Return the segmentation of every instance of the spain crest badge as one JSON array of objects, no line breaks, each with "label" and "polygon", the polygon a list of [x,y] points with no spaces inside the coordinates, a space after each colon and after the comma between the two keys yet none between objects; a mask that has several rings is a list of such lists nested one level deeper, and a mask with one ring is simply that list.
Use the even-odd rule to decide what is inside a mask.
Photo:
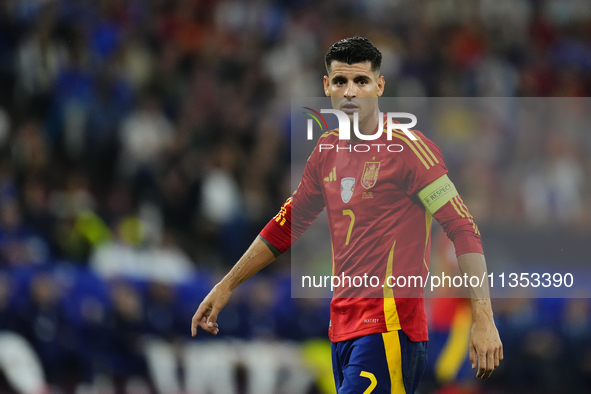
[{"label": "spain crest badge", "polygon": [[365,189],[369,189],[375,186],[378,176],[380,166],[380,162],[365,162],[363,173],[361,179],[361,184]]}]

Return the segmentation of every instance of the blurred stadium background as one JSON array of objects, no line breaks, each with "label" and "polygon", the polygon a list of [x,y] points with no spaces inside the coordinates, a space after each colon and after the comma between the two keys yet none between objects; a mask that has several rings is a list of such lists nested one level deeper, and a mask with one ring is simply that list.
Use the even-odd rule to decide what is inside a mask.
[{"label": "blurred stadium background", "polygon": [[[387,96],[538,96],[585,97],[591,92],[591,3],[583,0],[424,0],[302,1],[131,0],[1,0],[0,15],[0,392],[13,393],[270,393],[334,393],[327,340],[328,300],[291,299],[288,254],[242,286],[220,317],[221,335],[213,341],[203,333],[191,340],[189,333],[190,318],[204,295],[229,268],[290,194],[289,97],[322,95],[323,53],[334,41],[352,35],[367,35],[382,51]],[[515,260],[589,263],[587,241],[591,236],[591,135],[588,124],[569,129],[549,127],[516,139],[513,130],[468,128],[459,134],[454,126],[426,134],[442,146],[454,180],[476,219],[485,240],[485,252]],[[591,393],[591,307],[588,299],[523,299],[495,300],[495,314],[505,349],[505,361],[486,384],[479,383],[465,364],[463,343],[447,339],[465,331],[465,303],[455,300],[438,300],[430,304],[432,342],[429,367],[419,393]],[[435,228],[433,262],[447,260],[449,247]]]}]

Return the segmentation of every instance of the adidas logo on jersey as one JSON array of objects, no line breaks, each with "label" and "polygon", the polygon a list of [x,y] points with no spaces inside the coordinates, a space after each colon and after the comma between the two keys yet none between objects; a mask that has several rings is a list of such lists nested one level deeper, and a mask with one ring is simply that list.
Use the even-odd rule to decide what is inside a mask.
[{"label": "adidas logo on jersey", "polygon": [[329,175],[329,176],[324,178],[324,181],[336,181],[336,166],[335,166]]}]

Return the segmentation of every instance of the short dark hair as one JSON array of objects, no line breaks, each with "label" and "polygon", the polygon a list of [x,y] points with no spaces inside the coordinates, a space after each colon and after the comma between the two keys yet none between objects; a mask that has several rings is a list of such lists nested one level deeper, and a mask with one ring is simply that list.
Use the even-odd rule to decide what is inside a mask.
[{"label": "short dark hair", "polygon": [[364,37],[355,36],[341,40],[333,44],[326,53],[325,58],[325,62],[327,70],[330,71],[330,66],[333,60],[349,64],[360,63],[370,61],[372,71],[379,71],[381,66],[382,54],[370,40]]}]

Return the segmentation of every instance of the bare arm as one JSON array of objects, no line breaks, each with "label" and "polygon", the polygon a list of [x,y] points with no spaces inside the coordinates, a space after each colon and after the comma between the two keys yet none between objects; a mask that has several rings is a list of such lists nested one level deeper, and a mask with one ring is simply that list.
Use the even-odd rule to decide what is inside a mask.
[{"label": "bare arm", "polygon": [[[476,376],[484,380],[488,378],[503,358],[503,349],[498,332],[494,323],[488,283],[488,277],[484,275],[485,281],[481,287],[470,287],[471,306],[472,316],[472,324],[470,336],[469,348],[470,360],[472,364],[472,369],[476,369],[476,361],[478,358],[478,371]],[[484,255],[477,253],[465,253],[457,257],[460,270],[469,277],[474,276],[481,278],[487,270]]]},{"label": "bare arm", "polygon": [[197,327],[201,327],[204,330],[216,336],[220,329],[216,322],[219,313],[227,303],[233,290],[242,283],[275,260],[280,253],[277,249],[262,237],[258,236],[245,253],[225,277],[213,288],[200,305],[193,317],[192,321],[191,330],[192,336],[197,335]]},{"label": "bare arm", "polygon": [[277,249],[259,235],[254,241],[245,253],[225,277],[221,280],[220,284],[227,287],[231,292],[239,285],[275,260],[276,256],[270,248]]}]

